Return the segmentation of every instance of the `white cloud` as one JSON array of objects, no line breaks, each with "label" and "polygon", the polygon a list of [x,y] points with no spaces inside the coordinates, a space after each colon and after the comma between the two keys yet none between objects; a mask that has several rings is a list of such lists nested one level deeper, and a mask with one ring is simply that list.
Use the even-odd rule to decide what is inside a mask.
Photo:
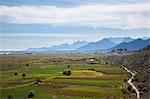
[{"label": "white cloud", "polygon": [[7,33],[1,33],[0,37],[45,37],[58,38],[76,38],[81,37],[79,38],[85,37],[86,37],[86,36],[82,34],[78,34],[74,33],[75,34],[71,33],[62,33],[64,34],[60,33],[11,33],[13,34]]},{"label": "white cloud", "polygon": [[53,6],[0,6],[0,15],[1,21],[10,22],[8,23],[27,24],[48,24],[54,26],[62,25],[73,26],[86,26],[95,28],[100,27],[123,28],[121,29],[145,28],[150,28],[150,21],[149,16],[150,18],[150,3],[139,3],[137,4],[115,5],[93,4],[95,5],[83,5],[70,8],[66,8]]}]

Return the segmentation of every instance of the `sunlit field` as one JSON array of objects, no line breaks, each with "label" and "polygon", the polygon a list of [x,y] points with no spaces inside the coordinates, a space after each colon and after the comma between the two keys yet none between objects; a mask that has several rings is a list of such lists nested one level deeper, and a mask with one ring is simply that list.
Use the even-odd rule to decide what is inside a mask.
[{"label": "sunlit field", "polygon": [[[103,56],[99,56],[94,54],[89,57],[85,54],[85,56],[81,54],[82,55],[73,54],[72,56],[68,55],[44,55],[40,54],[42,55],[12,55],[6,56],[2,55],[1,58],[1,63],[1,67],[5,64],[6,66],[6,63],[8,67],[2,68],[0,81],[1,89],[0,87],[1,93],[1,99],[5,99],[10,96],[15,97],[15,99],[20,99],[23,97],[28,97],[31,92],[34,94],[34,99],[45,99],[49,98],[54,99],[54,98],[63,99],[69,98],[74,99],[92,98],[93,99],[106,98],[110,97],[115,98],[132,97],[131,96],[130,94],[123,94],[123,90],[127,88],[125,87],[127,79],[130,77],[129,76],[126,71],[121,68],[118,66],[113,65],[109,64],[101,64],[100,61]],[[85,61],[94,56],[94,60],[96,60],[96,63]],[[71,71],[71,74],[69,75],[64,74],[65,71]]]}]

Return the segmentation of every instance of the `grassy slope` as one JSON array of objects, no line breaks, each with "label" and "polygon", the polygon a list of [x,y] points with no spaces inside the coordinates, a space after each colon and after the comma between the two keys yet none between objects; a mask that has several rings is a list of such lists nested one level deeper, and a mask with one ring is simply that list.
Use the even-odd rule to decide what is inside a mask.
[{"label": "grassy slope", "polygon": [[[96,79],[93,78],[93,74],[91,77],[91,75],[89,76],[85,79],[79,79],[81,76],[81,74],[87,75],[87,73],[84,74],[84,72],[80,73],[70,76],[65,76],[61,73],[64,69],[68,69],[68,65],[67,64],[59,65],[54,65],[46,63],[35,63],[27,67],[26,67],[20,70],[13,70],[1,72],[1,76],[0,81],[1,87],[3,88],[1,98],[4,99],[9,95],[7,94],[12,94],[17,98],[15,99],[20,99],[20,97],[25,97],[27,93],[31,90],[35,91],[36,93],[35,99],[41,98],[47,98],[51,97],[51,94],[47,94],[50,92],[55,90],[56,89],[61,91],[62,90],[66,90],[70,89],[70,87],[66,87],[66,89],[58,88],[53,88],[46,86],[47,87],[35,86],[28,86],[30,85],[25,86],[23,85],[29,84],[35,82],[36,78],[40,78],[44,81],[61,82],[73,82],[78,83],[103,84],[109,84],[107,85],[114,84],[119,84],[123,83],[124,79],[128,78],[127,77],[126,75],[108,75],[96,76]],[[109,72],[110,71],[115,71],[124,72],[119,67],[106,65],[94,64],[72,64],[70,68],[69,69],[76,70],[82,70],[90,68],[94,68],[97,70],[104,70]],[[121,90],[117,88],[118,89],[109,90],[108,88],[105,92],[109,94],[112,91],[112,92],[116,90],[120,95],[122,93],[118,92]],[[90,90],[96,90],[94,86],[88,86],[87,87],[92,89]],[[21,77],[22,73],[26,73],[26,77]],[[73,77],[76,76],[76,79],[73,78],[69,79],[63,79],[66,78]],[[86,86],[84,87],[82,91],[86,91],[87,90]],[[76,87],[72,89],[78,89],[75,91],[80,91],[78,87]],[[18,73],[18,76],[14,76],[15,71],[16,72]],[[6,89],[7,88],[11,87],[13,85],[14,88]],[[98,73],[94,72],[94,74],[101,74],[99,73]],[[62,96],[56,96],[62,98],[64,97]],[[16,86],[20,85],[19,86],[21,87],[14,87]],[[75,96],[78,99],[80,98],[76,96]],[[90,78],[91,79],[86,79],[88,78]],[[102,92],[100,91],[99,91],[100,93]],[[65,78],[60,78],[63,77]],[[102,90],[104,89],[99,89]]]},{"label": "grassy slope", "polygon": [[106,89],[108,88],[104,88],[93,86],[73,86],[69,87],[63,89],[65,90],[69,90],[80,91],[95,92],[98,92],[102,94],[121,94],[122,93],[120,88],[111,89],[111,88]]}]

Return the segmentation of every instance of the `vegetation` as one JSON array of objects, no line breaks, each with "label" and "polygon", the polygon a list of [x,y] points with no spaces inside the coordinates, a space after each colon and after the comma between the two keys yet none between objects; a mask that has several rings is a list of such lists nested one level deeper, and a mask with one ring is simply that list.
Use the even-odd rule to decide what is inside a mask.
[{"label": "vegetation", "polygon": [[63,89],[65,90],[69,90],[80,91],[95,92],[99,92],[100,94],[104,93],[105,94],[121,94],[122,93],[120,88],[118,88],[112,89],[110,88],[106,89],[108,88],[103,88],[95,86],[73,86],[69,87]]},{"label": "vegetation", "polygon": [[134,81],[134,82],[138,88],[140,92],[142,97],[144,98],[142,99],[147,99],[149,97],[150,91],[150,85],[149,87],[150,80],[148,79],[149,77],[149,72],[150,64],[149,60],[150,56],[150,46],[148,46],[144,48],[139,50],[139,51],[132,54],[126,55],[117,56],[115,55],[107,57],[107,59],[106,60],[117,65],[124,66],[125,66],[131,70],[136,73],[136,75],[133,81]]},{"label": "vegetation", "polygon": [[27,97],[28,98],[33,98],[35,96],[35,92],[31,90],[28,94]]},{"label": "vegetation", "polygon": [[71,71],[69,70],[67,71],[63,71],[63,74],[69,76],[71,75]]},{"label": "vegetation", "polygon": [[13,95],[9,95],[7,99],[15,99]]},{"label": "vegetation", "polygon": [[27,75],[23,73],[22,76],[23,77],[25,77]]},{"label": "vegetation", "polygon": [[[0,66],[4,68],[1,69],[0,88],[1,92],[1,98],[3,99],[7,99],[9,94],[13,95],[16,99],[28,98],[41,99],[57,98],[62,99],[64,98],[81,99],[88,97],[93,99],[106,98],[110,97],[115,98],[131,97],[135,97],[135,95],[129,94],[123,94],[122,88],[123,89],[127,89],[122,85],[126,85],[126,82],[123,82],[129,77],[125,70],[115,65],[109,64],[103,64],[105,63],[101,60],[105,60],[105,56],[99,53],[85,54],[80,53],[80,54],[77,53],[73,54],[37,54],[31,55],[33,54],[27,55],[0,55],[0,59],[4,61],[0,61],[2,63]],[[91,64],[91,60],[93,61],[94,59],[94,64]],[[16,63],[12,63],[13,60]],[[28,66],[26,65],[29,64]]]},{"label": "vegetation", "polygon": [[18,75],[17,71],[16,73],[15,71],[14,75]]}]

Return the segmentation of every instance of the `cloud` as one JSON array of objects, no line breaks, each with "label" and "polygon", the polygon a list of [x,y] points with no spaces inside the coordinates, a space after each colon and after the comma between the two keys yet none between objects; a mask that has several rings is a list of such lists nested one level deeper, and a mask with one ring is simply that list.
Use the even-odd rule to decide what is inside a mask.
[{"label": "cloud", "polygon": [[97,4],[95,3],[104,4],[122,4],[137,3],[146,3],[150,1],[148,0],[0,0],[0,5],[7,5],[11,6],[22,5],[54,5],[62,7],[62,6],[64,7],[68,7],[81,5],[86,4],[86,5],[89,4]]},{"label": "cloud", "polygon": [[150,14],[150,3],[139,3],[135,4],[127,4],[113,5],[99,4],[83,5],[72,7],[64,8],[66,7],[46,6],[0,6],[0,16],[1,20],[0,21],[3,21],[8,23],[23,24],[48,24],[54,26],[76,26],[91,27],[95,28],[100,27],[117,28],[126,29],[147,28],[150,28],[150,18],[149,20]]},{"label": "cloud", "polygon": [[86,36],[82,34],[78,34],[74,33],[75,34],[71,33],[70,34],[68,33],[62,33],[64,34],[58,33],[11,33],[13,34],[7,33],[2,33],[4,34],[1,33],[0,37],[45,37],[58,38],[77,38],[81,37],[79,38],[85,37],[86,37]]}]

